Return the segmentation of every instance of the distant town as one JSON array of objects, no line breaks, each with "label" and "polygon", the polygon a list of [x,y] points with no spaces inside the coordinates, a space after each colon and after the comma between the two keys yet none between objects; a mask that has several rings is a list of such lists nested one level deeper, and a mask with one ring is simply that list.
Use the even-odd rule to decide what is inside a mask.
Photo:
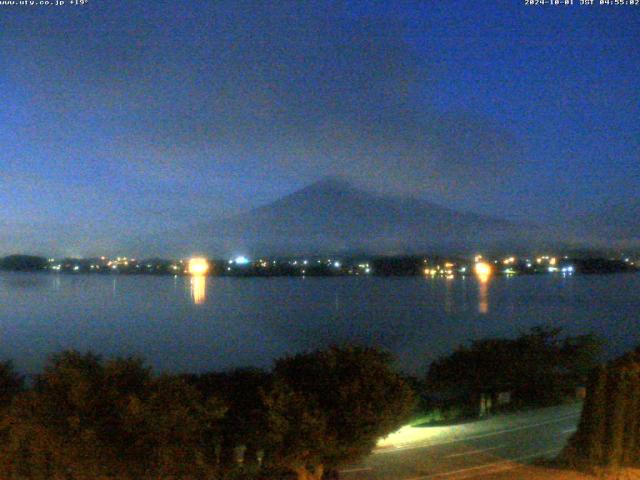
[{"label": "distant town", "polygon": [[31,272],[44,272],[66,274],[121,274],[128,275],[141,274],[182,276],[192,275],[247,277],[268,277],[285,276],[304,277],[323,276],[415,276],[452,278],[473,275],[483,278],[495,275],[513,276],[518,275],[537,275],[541,274],[560,275],[631,272],[640,271],[640,256],[607,257],[556,255],[551,254],[528,256],[486,256],[477,254],[469,258],[433,256],[353,256],[349,257],[327,256],[280,257],[274,258],[263,257],[254,259],[242,255],[227,259],[212,259],[201,257],[179,259],[141,259],[124,256],[112,257],[103,256],[92,258],[50,258],[27,255],[12,255],[0,258],[0,270]]}]

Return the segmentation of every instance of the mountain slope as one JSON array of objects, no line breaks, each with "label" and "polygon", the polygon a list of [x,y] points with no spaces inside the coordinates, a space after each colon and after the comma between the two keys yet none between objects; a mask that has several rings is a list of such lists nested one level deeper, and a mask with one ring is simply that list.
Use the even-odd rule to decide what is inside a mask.
[{"label": "mountain slope", "polygon": [[636,249],[640,248],[640,200],[630,199],[623,203],[617,202],[606,202],[593,212],[577,217],[571,226],[582,238],[588,239],[589,244],[603,248],[625,248]]},{"label": "mountain slope", "polygon": [[291,194],[270,204],[203,228],[201,238],[206,238],[204,251],[219,253],[239,252],[263,255],[360,252],[383,254],[404,254],[431,251],[470,251],[478,249],[525,246],[534,241],[538,229],[486,216],[456,211],[419,199],[388,196],[360,190],[341,180],[325,179]]}]

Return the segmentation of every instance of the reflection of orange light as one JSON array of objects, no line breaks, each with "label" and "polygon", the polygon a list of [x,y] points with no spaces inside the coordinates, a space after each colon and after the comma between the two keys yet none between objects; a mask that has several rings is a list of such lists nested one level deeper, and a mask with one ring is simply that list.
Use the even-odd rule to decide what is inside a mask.
[{"label": "reflection of orange light", "polygon": [[188,266],[188,270],[189,274],[194,275],[203,275],[207,273],[209,269],[209,264],[207,260],[203,258],[193,258],[189,260]]},{"label": "reflection of orange light", "polygon": [[482,281],[479,283],[478,302],[478,311],[482,314],[487,314],[489,309],[488,288],[488,284],[486,281]]},{"label": "reflection of orange light", "polygon": [[191,290],[193,302],[197,305],[203,304],[206,300],[206,277],[202,275],[194,275],[191,279]]},{"label": "reflection of orange light", "polygon": [[488,283],[493,271],[493,266],[486,262],[477,262],[474,267],[476,275],[479,281],[479,291],[478,308],[480,313],[485,314],[487,313],[489,308],[488,293]]},{"label": "reflection of orange light", "polygon": [[489,263],[483,262],[479,262],[475,264],[475,272],[477,276],[481,283],[486,283],[489,279],[492,273],[493,267]]}]

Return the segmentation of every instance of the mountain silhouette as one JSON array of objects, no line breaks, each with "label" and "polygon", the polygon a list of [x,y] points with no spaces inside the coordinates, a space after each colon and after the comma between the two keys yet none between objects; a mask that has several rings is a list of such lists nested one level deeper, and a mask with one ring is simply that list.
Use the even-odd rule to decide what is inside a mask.
[{"label": "mountain silhouette", "polygon": [[319,181],[269,204],[197,229],[194,233],[203,246],[202,250],[214,254],[244,253],[254,255],[283,255],[333,253],[404,254],[432,252],[468,252],[484,249],[526,247],[540,237],[539,229],[489,216],[453,210],[422,199],[381,194],[359,189],[343,179],[330,177]]},{"label": "mountain silhouette", "polygon": [[577,219],[575,229],[585,238],[589,238],[592,243],[603,247],[636,248],[640,247],[640,200],[630,199],[625,202],[607,202],[593,212]]}]

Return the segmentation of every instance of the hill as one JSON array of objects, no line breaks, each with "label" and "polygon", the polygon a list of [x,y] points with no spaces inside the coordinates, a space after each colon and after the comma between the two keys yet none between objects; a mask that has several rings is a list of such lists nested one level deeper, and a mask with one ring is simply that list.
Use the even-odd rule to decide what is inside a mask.
[{"label": "hill", "polygon": [[470,252],[478,250],[526,248],[541,241],[542,231],[535,226],[518,224],[493,217],[450,209],[422,199],[379,194],[362,190],[341,179],[326,178],[269,204],[230,218],[196,228],[194,234],[202,242],[204,251],[218,254],[234,252],[265,255],[284,255],[318,253],[334,253],[405,254],[431,252]]}]

